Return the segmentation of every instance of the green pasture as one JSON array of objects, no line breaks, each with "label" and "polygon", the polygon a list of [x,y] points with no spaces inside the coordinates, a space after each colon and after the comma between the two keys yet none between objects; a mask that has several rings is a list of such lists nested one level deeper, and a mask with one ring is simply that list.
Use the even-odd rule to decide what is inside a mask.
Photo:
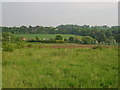
[{"label": "green pasture", "polygon": [[60,35],[64,38],[68,39],[70,37],[77,37],[81,38],[81,36],[69,34],[12,34],[16,37],[24,37],[28,39],[32,38],[35,39],[36,37],[36,36],[41,39],[46,38],[47,39],[51,39],[52,38],[53,39],[57,36],[55,35]]},{"label": "green pasture", "polygon": [[99,48],[95,49],[89,48],[22,48],[20,49],[15,49],[14,51],[10,52],[3,51],[2,54],[2,76],[3,74],[2,81],[2,87],[5,88],[117,88],[118,86],[118,48]]}]

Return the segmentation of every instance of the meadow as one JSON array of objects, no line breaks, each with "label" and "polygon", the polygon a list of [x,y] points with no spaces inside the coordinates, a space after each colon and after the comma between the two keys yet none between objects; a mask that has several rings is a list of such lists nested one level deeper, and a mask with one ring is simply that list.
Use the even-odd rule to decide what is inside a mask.
[{"label": "meadow", "polygon": [[3,74],[2,87],[5,88],[117,88],[118,86],[118,48],[114,47],[103,47],[101,48],[27,48],[15,49],[14,51],[10,52],[3,51],[2,54],[2,76]]},{"label": "meadow", "polygon": [[16,37],[25,37],[27,39],[31,39],[29,38],[35,39],[36,37],[36,36],[40,39],[46,38],[47,39],[51,39],[52,37],[52,39],[56,37],[56,35],[60,35],[64,38],[68,39],[70,37],[80,37],[81,39],[82,36],[75,35],[69,34],[12,34]]}]

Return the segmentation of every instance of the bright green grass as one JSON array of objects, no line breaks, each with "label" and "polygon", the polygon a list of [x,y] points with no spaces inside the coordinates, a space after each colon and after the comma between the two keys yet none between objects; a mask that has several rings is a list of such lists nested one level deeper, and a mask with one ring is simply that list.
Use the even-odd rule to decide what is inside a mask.
[{"label": "bright green grass", "polygon": [[43,48],[39,49],[31,48],[25,48],[21,49],[16,49],[15,51],[11,52],[3,52],[3,63],[2,61],[3,67],[2,66],[3,72],[3,79],[2,84],[3,88],[53,88],[57,87],[64,88],[74,88],[78,87],[89,88],[101,88],[106,87],[113,88],[117,87],[118,83],[118,52],[117,48],[107,48],[99,49],[83,48],[85,49],[76,48],[72,49],[68,48]]},{"label": "bright green grass", "polygon": [[47,38],[45,39],[55,38],[57,36],[55,35],[60,35],[64,37],[62,38],[67,38],[68,39],[70,37],[76,37],[76,36],[81,38],[81,36],[68,34],[14,34],[14,36],[19,37],[24,37],[28,39],[33,38],[34,38],[35,40],[36,36],[40,38],[40,39]]}]

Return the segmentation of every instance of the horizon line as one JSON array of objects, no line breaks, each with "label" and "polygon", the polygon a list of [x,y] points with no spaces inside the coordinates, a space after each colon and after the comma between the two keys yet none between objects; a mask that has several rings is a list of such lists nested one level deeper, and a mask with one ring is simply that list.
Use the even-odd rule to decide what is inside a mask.
[{"label": "horizon line", "polygon": [[85,24],[81,25],[75,24],[61,24],[57,25],[17,25],[19,26],[14,25],[16,26],[12,25],[14,26],[10,25],[11,26],[4,25],[0,25],[0,27],[19,27],[24,26],[29,27],[30,26],[34,27],[37,26],[50,27],[56,27],[62,25],[73,25],[82,26],[86,25],[91,27],[92,26],[105,26],[109,27],[116,26],[120,26],[120,25],[105,25],[107,24],[99,25],[93,25]]}]

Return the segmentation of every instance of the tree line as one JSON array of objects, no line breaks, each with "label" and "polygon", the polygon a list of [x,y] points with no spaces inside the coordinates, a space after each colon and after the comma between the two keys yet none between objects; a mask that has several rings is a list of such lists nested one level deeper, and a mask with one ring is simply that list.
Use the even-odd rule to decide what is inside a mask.
[{"label": "tree line", "polygon": [[69,24],[67,25],[60,25],[56,27],[50,27],[52,26],[47,27],[41,26],[30,26],[26,27],[28,26],[12,27],[2,27],[2,31],[3,33],[8,32],[12,33],[13,34],[72,34],[81,36],[85,36],[85,38],[86,36],[85,41],[87,37],[87,41],[88,40],[91,38],[95,39],[98,43],[118,43],[120,42],[119,37],[120,39],[120,32],[119,34],[120,29],[119,26],[112,26],[110,27],[105,25],[103,26],[94,26],[84,25],[82,26]]}]

